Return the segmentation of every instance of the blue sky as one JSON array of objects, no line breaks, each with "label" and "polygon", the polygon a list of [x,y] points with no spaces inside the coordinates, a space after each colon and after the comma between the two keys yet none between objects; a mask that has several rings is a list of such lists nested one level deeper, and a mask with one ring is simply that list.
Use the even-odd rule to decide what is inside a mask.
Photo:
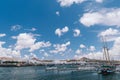
[{"label": "blue sky", "polygon": [[102,46],[101,39],[100,41],[101,36],[106,37],[106,39],[109,45],[110,51],[110,55],[116,56],[114,58],[118,59],[119,57],[120,52],[119,48],[120,48],[119,44],[120,34],[120,4],[119,6],[120,1],[118,0],[64,0],[15,0],[9,1],[11,0],[1,0],[0,3],[0,27],[1,25],[0,34],[0,52],[1,52],[0,56],[3,57],[18,57],[23,58],[36,57],[40,59],[78,59],[82,57],[97,58],[102,58]]}]

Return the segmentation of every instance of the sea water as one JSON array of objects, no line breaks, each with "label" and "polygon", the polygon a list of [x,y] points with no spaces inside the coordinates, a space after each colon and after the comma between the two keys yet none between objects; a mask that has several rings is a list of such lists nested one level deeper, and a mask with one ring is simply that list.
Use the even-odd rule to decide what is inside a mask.
[{"label": "sea water", "polygon": [[0,80],[120,80],[120,73],[117,73],[109,75],[104,75],[106,76],[96,73],[97,72],[83,71],[58,71],[60,72],[56,71],[47,71],[46,72],[45,67],[38,66],[34,67],[36,66],[32,67],[0,67]]}]

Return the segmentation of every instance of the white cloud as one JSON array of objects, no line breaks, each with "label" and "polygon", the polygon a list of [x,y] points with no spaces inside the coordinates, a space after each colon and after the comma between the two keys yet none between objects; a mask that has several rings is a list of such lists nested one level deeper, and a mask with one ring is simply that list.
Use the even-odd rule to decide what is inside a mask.
[{"label": "white cloud", "polygon": [[37,58],[36,54],[32,53],[31,53],[27,55],[25,54],[23,58],[23,59],[28,60],[32,60],[33,58]]},{"label": "white cloud", "polygon": [[11,31],[16,31],[21,29],[23,27],[19,25],[15,25],[11,27]]},{"label": "white cloud", "polygon": [[2,46],[6,43],[1,41],[0,42],[0,57],[12,57],[10,58],[15,57],[20,57],[20,51],[14,50],[10,48],[5,48]]},{"label": "white cloud", "polygon": [[[60,3],[61,8],[62,7],[69,7],[74,4],[80,4],[86,1],[90,1],[88,0],[57,0],[57,2]],[[94,2],[94,1],[98,3],[103,3],[103,0],[90,0]]]},{"label": "white cloud", "polygon": [[83,44],[80,44],[80,48],[85,48],[87,47]]},{"label": "white cloud", "polygon": [[120,34],[119,30],[111,28],[107,29],[103,31],[98,34],[98,37],[106,38],[106,41],[113,41],[117,39],[115,38],[118,38]]},{"label": "white cloud", "polygon": [[15,36],[10,37],[13,39],[17,39],[17,37]]},{"label": "white cloud", "polygon": [[4,33],[2,34],[0,34],[0,37],[3,37],[7,35]]},{"label": "white cloud", "polygon": [[48,50],[43,49],[39,50],[39,52],[42,56],[43,54],[43,58],[44,56],[45,58],[49,56],[50,56],[50,53],[49,55],[47,51]]},{"label": "white cloud", "polygon": [[119,58],[120,54],[120,37],[118,37],[114,42],[113,47],[111,48],[109,52],[110,52],[110,55],[112,58],[120,60],[120,56]]},{"label": "white cloud", "polygon": [[48,40],[48,42],[40,41],[42,42],[36,42],[36,40],[34,36],[34,34],[26,33],[22,33],[20,34],[16,37],[17,41],[16,45],[15,46],[16,51],[17,50],[21,50],[27,48],[29,48],[30,53],[31,52],[38,49],[45,47],[47,47],[51,46],[51,44]]},{"label": "white cloud", "polygon": [[[3,47],[3,45],[7,42],[0,41],[0,50],[1,54],[0,52],[0,57],[6,57],[17,58],[21,58],[21,52],[19,52],[23,49],[30,49],[28,51],[32,52],[38,49],[51,46],[51,43],[49,41],[45,42],[43,41],[37,42],[35,38],[35,35],[31,33],[21,33],[17,36],[12,36],[12,38],[17,40],[17,41],[15,45],[10,45],[10,47],[6,48]],[[35,54],[31,53],[32,54],[25,56],[30,58],[30,56],[32,56],[36,57]],[[47,56],[47,54],[43,54],[46,56]]]},{"label": "white cloud", "polygon": [[3,47],[1,46],[7,42],[0,41],[0,47]]},{"label": "white cloud", "polygon": [[104,1],[102,0],[96,0],[96,2],[101,3]]},{"label": "white cloud", "polygon": [[45,58],[46,57],[42,57],[41,60],[44,60]]},{"label": "white cloud", "polygon": [[58,11],[56,11],[56,15],[59,16],[60,16],[60,12]]},{"label": "white cloud", "polygon": [[103,52],[97,51],[99,52],[94,52],[81,55],[74,55],[75,60],[76,59],[80,59],[84,57],[91,59],[101,59],[99,60],[103,59]]},{"label": "white cloud", "polygon": [[[109,52],[108,50],[110,57],[110,59],[113,60],[113,59],[116,60],[120,60],[120,37],[116,37],[114,40],[113,45],[110,49],[109,47]],[[103,52],[99,52],[101,51],[97,52],[93,52],[85,55],[82,55],[90,58],[91,57],[92,59],[92,55],[95,59],[101,59],[99,58],[103,59]],[[108,46],[107,45],[107,47],[108,47]],[[94,48],[93,49],[94,51]]]},{"label": "white cloud", "polygon": [[58,27],[55,31],[55,34],[59,36],[59,37],[63,35],[65,33],[69,31],[69,29],[66,25],[65,27],[61,29],[59,28]]},{"label": "white cloud", "polygon": [[50,55],[48,53],[44,53],[44,57],[48,57]]},{"label": "white cloud", "polygon": [[41,53],[42,52],[46,52],[44,51],[46,50],[42,49],[38,51]]},{"label": "white cloud", "polygon": [[37,58],[36,54],[32,53],[31,52],[29,56],[32,60],[32,58]]},{"label": "white cloud", "polygon": [[56,28],[55,34],[59,36],[63,35],[62,34],[61,30],[58,28],[57,30]]},{"label": "white cloud", "polygon": [[103,59],[103,52],[97,51],[99,52],[95,52],[87,54],[86,57],[93,59],[101,59],[99,60]]},{"label": "white cloud", "polygon": [[89,50],[91,51],[95,51],[96,50],[95,46],[90,46]]},{"label": "white cloud", "polygon": [[17,41],[15,49],[18,50],[19,50],[26,48],[30,48],[33,44],[34,46],[34,43],[36,40],[32,34],[24,33],[22,33],[17,36]]},{"label": "white cloud", "polygon": [[44,47],[48,47],[52,45],[51,44],[48,40],[48,42],[46,42],[40,41],[42,42],[33,43],[35,44],[31,46],[29,52],[30,50],[30,52]]},{"label": "white cloud", "polygon": [[37,29],[33,27],[34,28],[28,29],[23,29],[29,31],[33,31],[33,32],[37,30]]},{"label": "white cloud", "polygon": [[[120,37],[118,37],[114,40],[113,45],[112,47],[108,49],[109,51],[108,52],[110,56],[110,60],[120,60]],[[93,52],[93,54],[94,58],[99,59],[101,57],[102,60],[103,58],[103,52],[98,52],[100,53],[97,52]],[[89,54],[89,57],[92,57],[92,52],[90,55],[90,53],[84,56],[88,56]],[[109,47],[108,45],[107,47]]]},{"label": "white cloud", "polygon": [[[109,51],[108,51],[110,56],[110,60],[120,60],[120,37],[117,37],[114,41],[113,45],[110,49],[109,47]],[[89,52],[85,54],[80,55],[76,54],[75,54],[74,58],[77,59],[81,59],[79,58],[86,57],[92,59],[103,59],[103,53],[105,52],[101,51],[103,50],[95,52],[95,50],[96,50],[94,46],[90,46],[89,50],[93,52],[90,52],[89,54]],[[78,52],[80,52],[79,50]]]},{"label": "white cloud", "polygon": [[100,36],[109,36],[119,34],[119,31],[116,29],[115,29],[110,28],[106,30],[101,32],[99,35]]},{"label": "white cloud", "polygon": [[83,52],[79,49],[78,49],[74,52],[77,54],[81,54]]},{"label": "white cloud", "polygon": [[74,55],[74,59],[80,59],[82,57],[78,55]]},{"label": "white cloud", "polygon": [[[116,60],[120,60],[120,56],[119,58],[120,54],[120,37],[118,37],[114,40],[113,45],[110,49],[109,47],[109,52],[108,50],[110,57],[110,59],[113,60],[113,59]],[[79,58],[85,57],[93,59],[103,59],[103,53],[105,52],[101,51],[103,50],[95,52],[95,50],[96,50],[94,46],[90,46],[89,50],[92,51],[92,52],[81,55],[75,55],[74,58],[81,59]]]},{"label": "white cloud", "polygon": [[57,2],[59,2],[61,7],[68,7],[74,4],[79,4],[87,0],[57,0]]},{"label": "white cloud", "polygon": [[[96,55],[97,57],[94,56],[94,58],[98,58],[100,56],[97,56],[95,52],[94,53],[95,49],[96,51],[95,46],[91,46],[87,49],[85,45],[81,44],[80,47],[81,49],[77,49],[75,52],[76,54],[75,53],[74,58],[79,59],[83,57],[92,58],[93,59],[93,52],[95,56]],[[86,49],[84,50],[89,50],[89,52],[85,51],[87,52],[83,52],[82,50],[84,48]],[[90,52],[91,50],[92,52],[92,53]]]},{"label": "white cloud", "polygon": [[32,28],[31,31],[36,31],[37,29],[36,28]]},{"label": "white cloud", "polygon": [[29,60],[29,55],[27,55],[25,54],[23,58],[23,59],[28,60]]},{"label": "white cloud", "polygon": [[59,53],[64,52],[68,49],[67,48],[70,44],[69,40],[68,42],[67,42],[64,44],[55,44],[52,46],[56,49],[55,50],[51,50],[50,53]]},{"label": "white cloud", "polygon": [[94,12],[90,12],[86,13],[81,17],[79,21],[84,25],[88,27],[98,24],[109,26],[120,26],[120,21],[119,23],[120,19],[120,8],[116,8],[118,9],[104,9],[100,10],[97,12],[98,11]]},{"label": "white cloud", "polygon": [[98,13],[94,13],[96,12],[92,13],[85,13],[81,19],[80,20],[81,23],[86,26],[89,27],[96,24],[100,24],[98,23],[101,22],[102,18],[102,15]]},{"label": "white cloud", "polygon": [[80,34],[80,30],[79,29],[75,29],[74,31],[74,35],[73,33],[74,37],[78,37]]},{"label": "white cloud", "polygon": [[69,30],[70,29],[66,26],[61,30],[64,34],[64,32],[68,32]]}]

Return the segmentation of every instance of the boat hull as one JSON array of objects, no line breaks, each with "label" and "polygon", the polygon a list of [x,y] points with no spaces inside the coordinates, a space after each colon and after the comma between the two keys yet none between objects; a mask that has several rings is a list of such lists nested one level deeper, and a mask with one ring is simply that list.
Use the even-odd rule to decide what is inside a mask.
[{"label": "boat hull", "polygon": [[113,74],[114,73],[116,68],[114,67],[116,66],[101,66],[101,70],[100,68],[99,73],[104,75]]},{"label": "boat hull", "polygon": [[107,70],[101,70],[100,74],[105,75],[113,74],[114,72],[115,71]]}]

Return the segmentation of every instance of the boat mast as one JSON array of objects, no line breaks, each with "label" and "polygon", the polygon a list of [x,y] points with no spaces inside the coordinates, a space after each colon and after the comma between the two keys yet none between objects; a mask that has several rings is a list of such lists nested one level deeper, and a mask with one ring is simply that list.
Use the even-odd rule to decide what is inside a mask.
[{"label": "boat mast", "polygon": [[109,51],[107,50],[109,50],[107,45],[106,40],[103,36],[102,38],[103,46],[103,59],[105,56],[105,60],[106,60],[108,64],[110,64],[110,60]]}]

